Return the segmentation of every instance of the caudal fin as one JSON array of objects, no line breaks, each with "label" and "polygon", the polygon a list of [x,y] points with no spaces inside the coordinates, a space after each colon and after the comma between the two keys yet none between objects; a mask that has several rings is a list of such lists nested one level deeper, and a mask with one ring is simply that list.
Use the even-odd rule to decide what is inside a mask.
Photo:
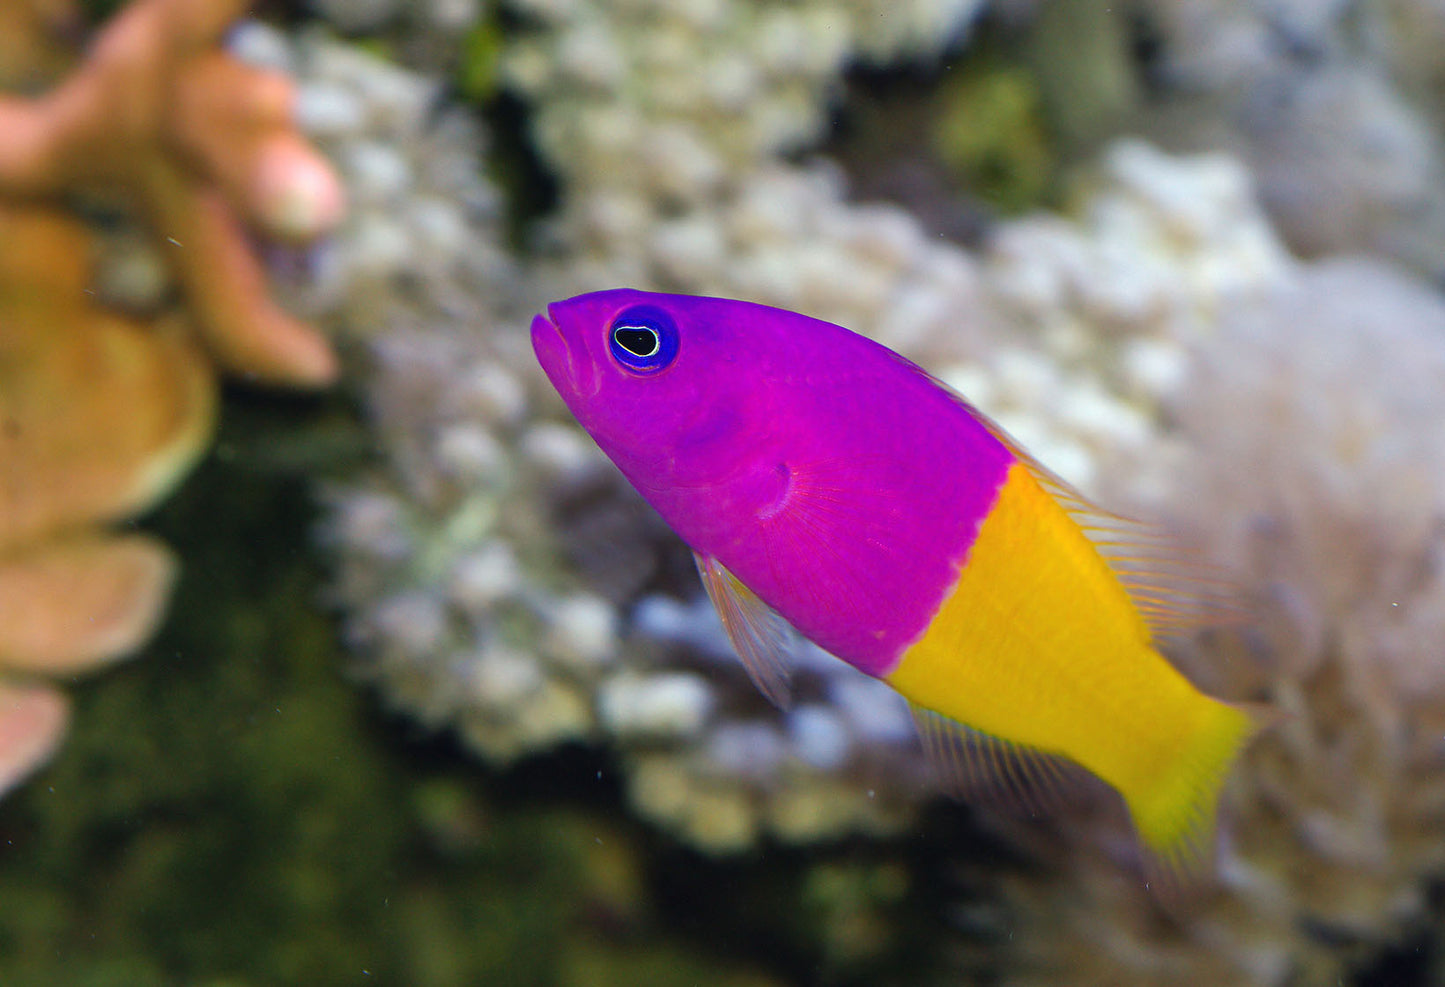
[{"label": "caudal fin", "polygon": [[1253,737],[1276,718],[1268,707],[1233,704],[1210,700],[1210,711],[1158,784],[1146,791],[1123,793],[1146,854],[1146,872],[1162,894],[1194,885],[1204,876],[1212,860],[1219,794],[1232,765]]}]

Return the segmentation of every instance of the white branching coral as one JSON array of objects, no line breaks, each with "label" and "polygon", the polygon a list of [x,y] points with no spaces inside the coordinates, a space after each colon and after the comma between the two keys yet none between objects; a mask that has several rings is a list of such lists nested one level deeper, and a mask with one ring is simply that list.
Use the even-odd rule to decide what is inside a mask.
[{"label": "white branching coral", "polygon": [[[742,125],[675,91],[661,74],[647,83],[687,124],[670,146],[681,169],[644,186],[645,253],[628,258],[626,228],[587,226],[576,219],[608,198],[586,181],[626,187],[636,171],[589,144],[550,149],[569,202],[555,233],[563,262],[544,271],[516,269],[500,250],[493,192],[471,175],[477,133],[454,119],[427,126],[428,84],[330,42],[313,42],[294,58],[310,78],[301,105],[357,190],[354,223],[322,267],[310,300],[352,337],[369,337],[369,401],[384,466],[357,482],[334,490],[326,537],[341,561],[334,594],[363,657],[362,671],[393,701],[432,725],[452,727],[489,760],[506,760],[572,737],[609,738],[625,753],[637,805],[706,847],[746,848],[765,830],[794,839],[897,825],[922,791],[908,716],[890,691],[820,653],[802,672],[804,687],[828,701],[804,703],[785,717],[762,703],[734,661],[692,647],[680,668],[664,664],[668,646],[635,637],[621,646],[622,618],[647,590],[687,590],[675,573],[686,557],[570,421],[535,369],[525,321],[546,299],[602,284],[653,282],[631,267],[657,257],[678,268],[676,287],[742,291],[719,280],[752,241],[756,281],[773,279],[768,251],[813,235],[812,279],[791,276],[821,305],[853,276],[891,292],[930,263],[922,236],[903,213],[844,208],[837,176],[823,167],[806,172],[773,164],[781,121]],[[509,59],[515,79],[537,52],[557,61],[559,95],[538,96],[540,120],[566,120],[577,72],[604,72],[595,31],[629,29],[664,61],[667,36],[682,67],[708,51],[747,69],[758,25],[824,31],[827,12],[718,4],[713,23],[727,43],[701,27],[707,5],[624,12],[613,24],[600,9],[581,4],[538,11],[545,27]],[[784,45],[765,84],[789,107],[786,139],[802,140],[821,119],[823,90],[834,81],[849,47],[788,53]],[[727,196],[703,195],[686,145],[719,148],[741,139],[736,186]],[[692,638],[715,631],[712,616],[655,594],[637,620],[662,642],[672,636],[655,616],[671,607]],[[944,35],[942,13],[924,23],[910,6],[887,27],[900,44]],[[973,291],[972,261],[952,249],[930,264],[934,284],[960,272],[963,291]],[[632,86],[609,94],[613,113],[658,113]],[[433,224],[427,202],[469,203],[461,217]],[[713,218],[728,211],[730,242],[713,242]],[[671,24],[671,34],[636,30],[659,18]],[[781,243],[775,240],[790,218],[805,225]],[[607,99],[581,108],[606,119]],[[677,206],[681,194],[698,197],[691,212]],[[847,7],[846,29],[862,14]]]},{"label": "white branching coral", "polygon": [[1386,252],[1434,275],[1445,269],[1445,196],[1440,195],[1442,166],[1439,126],[1445,115],[1438,56],[1445,23],[1434,0],[1386,0],[1366,4],[1298,2],[1242,3],[1231,0],[1146,0],[1136,10],[1154,40],[1154,63],[1150,69],[1171,108],[1160,130],[1183,145],[1225,144],[1245,160],[1258,179],[1262,197],[1289,244],[1308,255],[1363,250]]}]

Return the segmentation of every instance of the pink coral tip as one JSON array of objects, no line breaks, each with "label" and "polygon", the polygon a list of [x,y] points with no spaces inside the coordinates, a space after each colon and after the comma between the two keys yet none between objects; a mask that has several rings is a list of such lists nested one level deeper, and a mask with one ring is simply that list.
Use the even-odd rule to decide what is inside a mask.
[{"label": "pink coral tip", "polygon": [[269,235],[292,242],[302,242],[314,239],[334,228],[342,219],[345,209],[345,197],[341,184],[327,162],[299,140],[276,139],[263,152],[257,165],[256,220]]},{"label": "pink coral tip", "polygon": [[64,695],[50,686],[0,684],[0,795],[8,792],[45,763],[54,753],[67,728],[69,717],[69,705]]}]

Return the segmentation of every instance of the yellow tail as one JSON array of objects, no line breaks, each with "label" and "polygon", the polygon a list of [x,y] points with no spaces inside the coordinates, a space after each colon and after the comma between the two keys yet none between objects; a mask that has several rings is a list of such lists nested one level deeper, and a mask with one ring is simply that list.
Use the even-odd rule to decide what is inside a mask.
[{"label": "yellow tail", "polygon": [[1219,793],[1234,761],[1255,734],[1273,718],[1265,708],[1229,704],[1209,698],[1209,711],[1157,784],[1147,790],[1122,793],[1147,854],[1146,871],[1164,883],[1179,886],[1192,884],[1204,874],[1212,858]]}]

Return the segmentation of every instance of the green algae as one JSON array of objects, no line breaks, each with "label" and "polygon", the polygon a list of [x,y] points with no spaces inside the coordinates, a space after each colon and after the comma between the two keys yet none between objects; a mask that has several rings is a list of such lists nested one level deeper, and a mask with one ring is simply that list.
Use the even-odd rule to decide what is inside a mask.
[{"label": "green algae", "polygon": [[1064,157],[1074,160],[1088,158],[1111,138],[1127,129],[1129,121],[1138,119],[1144,94],[1135,52],[1137,28],[1128,9],[1109,0],[1073,0],[1069,3],[1040,5],[1037,16],[1021,46],[1021,57],[1029,68],[1049,130]]},{"label": "green algae", "polygon": [[460,95],[467,100],[483,103],[492,99],[498,94],[501,60],[506,44],[506,39],[502,26],[491,16],[482,19],[467,32],[460,45],[460,53],[454,74],[455,84]]},{"label": "green algae", "polygon": [[1054,159],[1044,123],[1040,93],[1033,74],[1021,67],[984,59],[946,77],[938,92],[939,109],[932,134],[938,156],[962,178],[971,191],[1003,214],[1020,213],[1039,204],[1050,184]]}]

